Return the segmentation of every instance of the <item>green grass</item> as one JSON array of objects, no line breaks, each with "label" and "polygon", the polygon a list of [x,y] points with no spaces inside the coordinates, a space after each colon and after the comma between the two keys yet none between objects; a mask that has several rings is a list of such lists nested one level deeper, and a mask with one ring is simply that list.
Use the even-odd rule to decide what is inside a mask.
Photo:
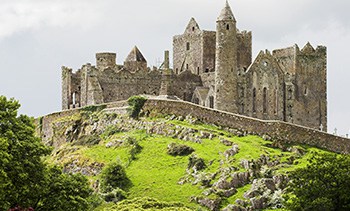
[{"label": "green grass", "polygon": [[179,201],[184,203],[189,206],[198,206],[195,204],[191,204],[189,201],[191,196],[195,196],[200,195],[203,190],[190,184],[179,185],[178,183],[179,179],[185,175],[189,156],[179,156],[175,157],[171,156],[166,153],[167,145],[172,142],[185,144],[195,149],[195,153],[206,161],[206,163],[216,157],[210,169],[216,170],[219,165],[219,151],[228,147],[225,146],[221,147],[216,141],[205,140],[202,144],[198,144],[190,142],[186,142],[170,138],[159,136],[153,136],[139,143],[143,148],[140,154],[137,155],[137,160],[133,162],[127,169],[127,173],[134,185],[130,190],[130,198],[146,196],[156,198],[162,201],[172,202]]},{"label": "green grass", "polygon": [[245,199],[243,195],[244,195],[244,193],[250,189],[252,185],[251,184],[247,184],[249,185],[246,185],[242,187],[237,189],[237,193],[236,194],[232,196],[227,199],[227,204],[225,205],[231,204],[235,204],[235,202],[237,199],[241,199],[243,200]]},{"label": "green grass", "polygon": [[[126,173],[133,184],[128,193],[128,199],[143,197],[149,197],[157,199],[164,202],[180,202],[192,209],[198,209],[199,205],[189,200],[193,196],[202,196],[204,189],[197,185],[186,183],[182,185],[178,184],[179,180],[187,175],[186,170],[189,160],[189,156],[180,156],[174,157],[167,154],[167,146],[172,143],[184,144],[193,148],[197,157],[204,159],[207,167],[204,171],[206,173],[213,173],[218,172],[220,168],[233,166],[240,171],[246,171],[240,164],[242,159],[251,160],[259,159],[262,154],[269,156],[272,160],[277,159],[282,163],[274,168],[273,174],[284,174],[307,165],[307,161],[313,151],[325,151],[319,149],[306,146],[297,146],[306,151],[305,156],[298,157],[295,153],[282,151],[281,149],[269,147],[273,141],[267,141],[257,136],[253,136],[237,137],[219,127],[212,125],[207,125],[200,123],[192,124],[186,121],[173,120],[169,120],[162,118],[149,118],[141,120],[145,121],[162,122],[176,126],[176,125],[197,130],[198,135],[200,130],[213,133],[216,137],[211,140],[207,139],[203,139],[201,144],[153,134],[148,134],[142,130],[135,130],[127,132],[121,132],[113,126],[107,127],[109,131],[100,135],[102,139],[98,145],[88,146],[73,146],[70,144],[65,145],[62,150],[55,154],[50,160],[55,160],[63,164],[75,159],[79,159],[79,161],[89,163],[96,162],[106,164],[116,161],[121,162],[126,168]],[[117,140],[125,140],[128,136],[137,140],[142,149],[132,160],[130,153],[133,146],[120,146],[107,148],[106,143]],[[239,153],[228,159],[224,157],[223,153],[231,147],[220,143],[221,138],[228,140],[239,146]],[[224,201],[223,206],[234,203],[238,199],[244,199],[243,194],[252,187],[250,184],[237,189],[238,192]],[[58,121],[70,121],[79,119],[82,115],[75,115],[71,117],[64,117]],[[292,165],[286,163],[291,156],[297,157]],[[104,204],[96,210],[103,210],[114,205]],[[99,176],[91,176],[89,179],[93,181],[99,179]],[[215,180],[220,176],[218,175]]]}]

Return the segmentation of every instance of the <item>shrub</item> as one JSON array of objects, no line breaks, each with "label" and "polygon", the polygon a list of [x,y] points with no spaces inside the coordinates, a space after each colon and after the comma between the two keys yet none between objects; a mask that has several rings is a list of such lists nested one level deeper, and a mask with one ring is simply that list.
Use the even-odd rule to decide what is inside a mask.
[{"label": "shrub", "polygon": [[117,211],[115,210],[121,211],[136,210],[140,211],[151,210],[167,211],[174,210],[189,211],[194,209],[192,209],[188,208],[181,203],[162,202],[152,198],[133,198],[135,199],[125,200],[107,209],[109,211]]},{"label": "shrub", "polygon": [[103,199],[107,202],[118,202],[124,199],[126,199],[126,192],[123,190],[119,188],[113,188],[110,186],[108,186],[105,191],[105,193],[102,193],[100,194]]},{"label": "shrub", "polygon": [[133,96],[128,99],[128,105],[129,105],[128,109],[129,115],[133,118],[137,119],[142,108],[147,99],[141,96]]},{"label": "shrub", "polygon": [[131,182],[128,178],[125,171],[123,166],[122,165],[115,162],[109,164],[102,170],[101,177],[101,188],[103,192],[109,191],[107,190],[111,188],[115,189],[118,188],[124,190],[128,189],[131,184]]},{"label": "shrub", "polygon": [[106,105],[88,105],[90,106],[86,106],[81,109],[82,111],[89,112],[97,112],[102,110],[106,108]]},{"label": "shrub", "polygon": [[129,137],[126,141],[126,143],[125,144],[132,147],[130,151],[130,156],[131,160],[135,160],[136,159],[136,155],[141,152],[142,148],[142,147],[136,139],[134,138]]},{"label": "shrub", "polygon": [[168,146],[167,151],[168,154],[174,156],[185,156],[190,154],[195,151],[193,148],[188,146],[174,143],[170,143]]},{"label": "shrub", "polygon": [[101,135],[102,138],[105,139],[106,139],[111,136],[117,133],[122,132],[122,130],[116,125],[111,125],[107,127]]},{"label": "shrub", "polygon": [[286,207],[290,210],[350,210],[350,197],[348,193],[350,189],[350,176],[349,172],[350,168],[350,155],[340,155],[329,153],[314,153],[309,159],[306,167],[297,169],[289,175],[291,180],[287,189],[287,194],[285,195],[286,203]]}]

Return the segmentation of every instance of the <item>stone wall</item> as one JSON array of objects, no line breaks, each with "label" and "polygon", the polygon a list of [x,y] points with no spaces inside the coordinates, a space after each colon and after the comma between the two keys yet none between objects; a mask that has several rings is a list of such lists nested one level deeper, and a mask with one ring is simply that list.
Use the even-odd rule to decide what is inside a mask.
[{"label": "stone wall", "polygon": [[[197,105],[192,103],[181,101],[164,100],[156,99],[148,99],[143,108],[143,112],[150,116],[158,116],[169,115],[186,116],[190,115],[207,124],[213,124],[224,127],[227,127],[239,130],[243,133],[269,137],[273,140],[277,140],[286,143],[305,144],[329,150],[337,153],[350,154],[350,139],[344,138],[309,128],[288,123],[279,121],[265,121],[240,115],[220,111]],[[55,140],[55,143],[50,143],[55,132],[55,127],[58,127],[60,123],[63,118],[70,121],[64,121],[68,124],[76,124],[74,116],[80,114],[80,109],[73,109],[65,111],[50,114],[36,120],[37,132],[41,137],[44,143],[55,147],[67,141],[62,136],[62,140]],[[99,107],[112,110],[115,112],[119,109],[124,109],[128,106],[126,101],[120,101],[96,106]]]},{"label": "stone wall", "polygon": [[202,71],[203,61],[203,34],[195,20],[192,18],[187,26],[184,34],[180,35],[174,36],[173,41],[173,67],[176,74],[178,74],[186,70],[190,71],[194,74],[198,74]]},{"label": "stone wall", "polygon": [[276,61],[272,56],[269,51],[261,51],[257,57],[252,65],[245,74],[245,87],[242,87],[245,89],[245,93],[241,94],[244,100],[243,108],[240,109],[240,113],[252,117],[267,120],[283,120],[284,96],[283,98],[284,86],[284,74]]},{"label": "stone wall", "polygon": [[159,100],[149,99],[145,104],[143,109],[145,113],[151,116],[164,115],[172,115],[185,116],[190,115],[207,124],[213,124],[240,130],[249,134],[255,134],[261,136],[269,136],[273,140],[278,140],[287,143],[305,144],[329,150],[334,152],[348,154],[350,153],[350,141],[349,139],[336,136],[320,131],[305,127],[279,121],[265,121],[248,117],[225,112],[220,111],[200,106],[190,103],[181,101]]},{"label": "stone wall", "polygon": [[237,50],[237,60],[238,68],[241,69],[247,69],[252,62],[252,34],[251,32],[243,31],[238,33],[237,34],[237,41],[238,45]]},{"label": "stone wall", "polygon": [[315,50],[309,43],[299,52],[298,51],[296,63],[297,67],[296,71],[294,85],[295,83],[295,101],[293,107],[293,117],[294,123],[314,128],[320,128],[322,124],[323,130],[327,131],[327,67],[326,48],[322,46],[318,46]]},{"label": "stone wall", "polygon": [[[55,147],[55,148],[67,142],[66,137],[61,135],[57,129],[63,127],[62,123],[67,125],[64,125],[65,128],[70,128],[74,131],[75,125],[80,124],[79,120],[80,120],[79,114],[80,116],[82,108],[77,108],[53,113],[36,119],[35,123],[37,127],[36,128],[36,134],[38,134],[42,140],[44,144]],[[94,105],[94,107],[102,109],[111,109],[115,110],[126,108],[128,105],[126,101],[117,101],[119,102],[107,103],[109,104]],[[54,141],[51,138],[56,137]]]}]

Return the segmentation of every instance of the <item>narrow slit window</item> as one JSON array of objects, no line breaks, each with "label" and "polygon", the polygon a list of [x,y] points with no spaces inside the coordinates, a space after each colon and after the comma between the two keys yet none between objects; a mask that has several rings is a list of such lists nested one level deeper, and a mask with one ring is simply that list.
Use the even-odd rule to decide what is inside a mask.
[{"label": "narrow slit window", "polygon": [[268,88],[264,87],[263,92],[263,113],[267,113],[267,89]]},{"label": "narrow slit window", "polygon": [[209,106],[210,108],[214,108],[214,98],[215,97],[211,96],[209,98]]},{"label": "narrow slit window", "polygon": [[253,95],[252,110],[254,112],[256,112],[256,88],[253,88]]}]

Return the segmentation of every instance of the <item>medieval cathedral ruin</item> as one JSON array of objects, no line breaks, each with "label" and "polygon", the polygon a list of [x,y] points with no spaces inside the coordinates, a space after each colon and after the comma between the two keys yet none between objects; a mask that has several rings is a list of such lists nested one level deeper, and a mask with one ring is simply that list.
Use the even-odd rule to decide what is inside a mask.
[{"label": "medieval cathedral ruin", "polygon": [[67,109],[128,99],[130,96],[143,94],[148,95],[161,96],[188,101],[204,106],[220,110],[266,120],[279,120],[325,131],[327,130],[327,62],[326,47],[322,46],[314,48],[308,43],[301,49],[296,45],[286,48],[269,51],[261,51],[252,62],[252,32],[238,30],[236,26],[236,20],[227,1],[216,22],[216,31],[201,30],[195,19],[191,19],[186,28],[184,33],[173,37],[173,69],[169,68],[169,52],[165,51],[165,60],[160,68],[149,68],[145,59],[138,48],[134,46],[123,65],[116,65],[116,53],[96,53],[96,67],[88,63],[73,74],[72,69],[66,67],[62,67],[62,108]]}]

